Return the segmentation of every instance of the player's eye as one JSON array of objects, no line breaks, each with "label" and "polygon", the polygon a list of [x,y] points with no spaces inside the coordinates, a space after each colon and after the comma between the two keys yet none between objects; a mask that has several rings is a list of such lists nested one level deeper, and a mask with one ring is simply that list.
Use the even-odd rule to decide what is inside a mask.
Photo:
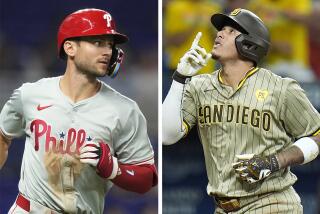
[{"label": "player's eye", "polygon": [[92,40],[92,44],[93,44],[97,47],[104,47],[111,48],[113,47],[113,43],[108,41],[102,40],[94,40],[93,42]]},{"label": "player's eye", "polygon": [[93,43],[95,46],[99,46],[98,47],[103,45],[102,41],[100,40],[94,40]]},{"label": "player's eye", "polygon": [[231,34],[236,32],[235,29],[231,28],[233,27],[225,26],[227,27],[223,27],[221,30],[221,31],[225,31],[226,33]]},{"label": "player's eye", "polygon": [[106,46],[109,48],[112,48],[113,47],[113,43],[111,42],[107,42]]}]

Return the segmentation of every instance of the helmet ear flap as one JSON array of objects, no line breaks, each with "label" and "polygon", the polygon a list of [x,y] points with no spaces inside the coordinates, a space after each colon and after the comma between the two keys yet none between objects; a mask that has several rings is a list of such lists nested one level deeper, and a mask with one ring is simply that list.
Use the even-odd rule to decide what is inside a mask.
[{"label": "helmet ear flap", "polygon": [[108,70],[108,76],[111,76],[109,77],[114,78],[118,73],[119,69],[124,57],[124,53],[123,50],[117,47],[113,46],[112,53],[112,54],[109,65]]},{"label": "helmet ear flap", "polygon": [[257,65],[261,58],[262,58],[266,55],[268,50],[266,49],[267,45],[266,43],[259,39],[257,39],[246,34],[240,34],[240,35],[236,37],[235,42],[236,47],[239,54],[243,57],[252,61]]}]

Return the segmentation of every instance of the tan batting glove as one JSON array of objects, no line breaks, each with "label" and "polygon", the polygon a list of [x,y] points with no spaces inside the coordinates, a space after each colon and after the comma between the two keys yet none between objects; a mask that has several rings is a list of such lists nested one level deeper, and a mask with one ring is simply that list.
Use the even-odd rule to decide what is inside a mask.
[{"label": "tan batting glove", "polygon": [[188,50],[180,60],[177,67],[177,72],[182,75],[184,76],[188,76],[188,77],[196,75],[196,74],[202,67],[206,66],[208,61],[211,57],[211,54],[206,52],[204,48],[199,45],[200,37],[201,39],[202,33],[198,32],[193,42],[190,50]]},{"label": "tan batting glove", "polygon": [[232,165],[235,171],[239,176],[240,178],[250,184],[255,183],[264,179],[268,177],[274,172],[278,171],[279,169],[279,164],[277,158],[275,154],[267,156],[266,157],[252,154],[244,154],[242,155],[236,155],[238,162],[233,163]]}]

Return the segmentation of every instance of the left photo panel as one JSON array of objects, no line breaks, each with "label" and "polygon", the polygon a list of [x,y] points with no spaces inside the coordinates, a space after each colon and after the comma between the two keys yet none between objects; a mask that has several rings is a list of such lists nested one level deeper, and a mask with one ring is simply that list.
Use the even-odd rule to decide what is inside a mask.
[{"label": "left photo panel", "polygon": [[17,0],[0,2],[0,148],[0,213],[84,213],[101,214],[105,213],[124,214],[158,214],[158,48],[158,1],[140,0],[139,3],[122,0],[98,1],[40,1],[32,0],[23,4]]}]

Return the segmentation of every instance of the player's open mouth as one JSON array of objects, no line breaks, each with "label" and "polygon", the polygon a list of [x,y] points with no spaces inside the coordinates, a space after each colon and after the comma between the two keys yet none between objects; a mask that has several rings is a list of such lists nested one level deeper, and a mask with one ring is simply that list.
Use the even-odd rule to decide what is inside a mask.
[{"label": "player's open mouth", "polygon": [[219,46],[222,45],[220,41],[219,40],[215,40],[214,44],[214,48]]},{"label": "player's open mouth", "polygon": [[214,48],[219,47],[221,44],[222,43],[216,42],[214,44]]}]

